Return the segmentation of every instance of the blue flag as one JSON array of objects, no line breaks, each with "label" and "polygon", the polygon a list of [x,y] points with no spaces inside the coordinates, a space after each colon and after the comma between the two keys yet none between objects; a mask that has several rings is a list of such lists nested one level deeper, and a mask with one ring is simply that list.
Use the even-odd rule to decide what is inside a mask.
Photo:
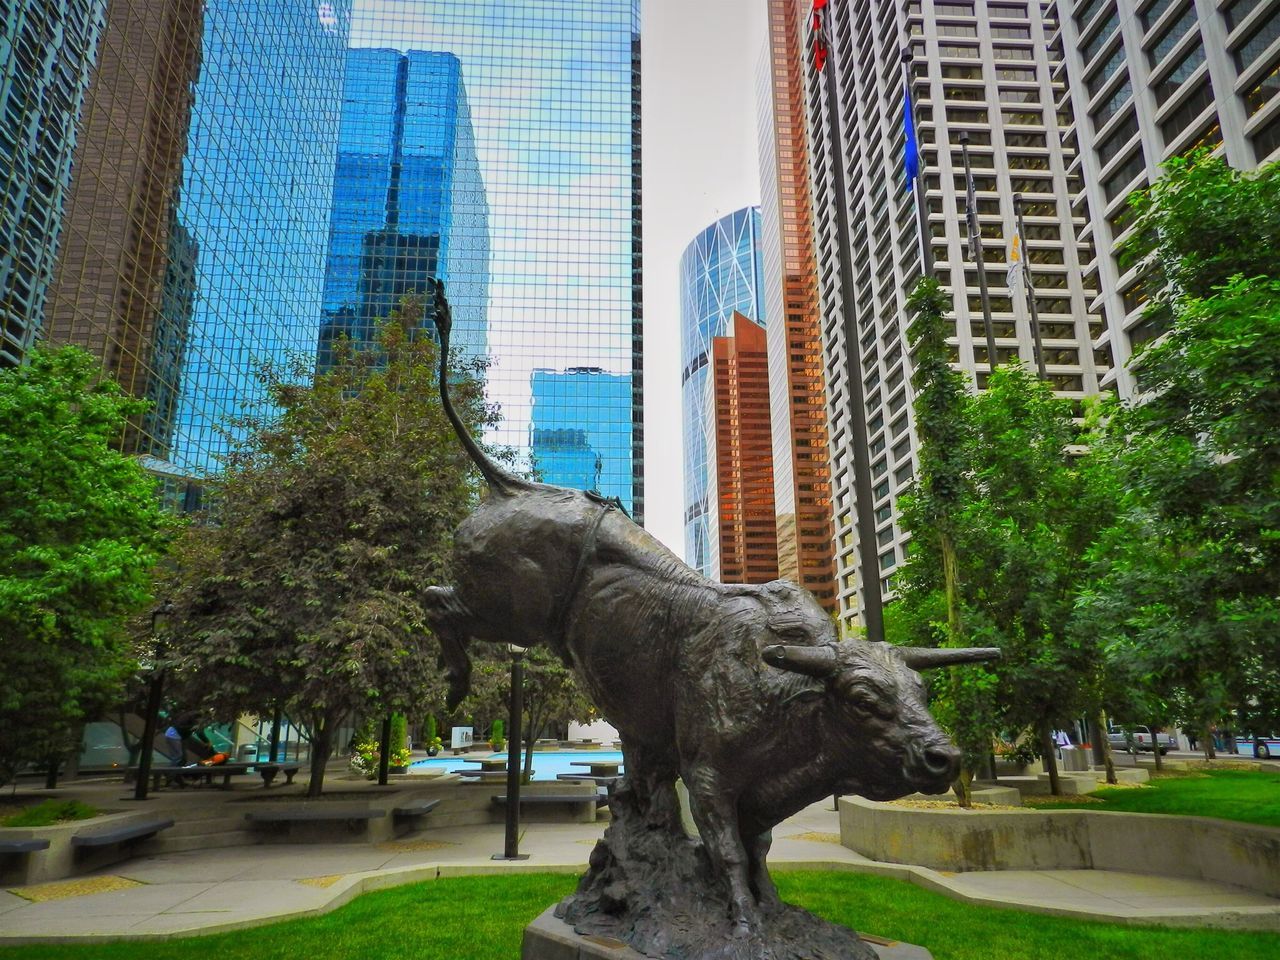
[{"label": "blue flag", "polygon": [[911,191],[920,172],[920,158],[913,113],[909,81],[904,79],[904,98],[903,119],[905,138],[904,150],[905,156],[905,169],[907,177],[907,190]]}]

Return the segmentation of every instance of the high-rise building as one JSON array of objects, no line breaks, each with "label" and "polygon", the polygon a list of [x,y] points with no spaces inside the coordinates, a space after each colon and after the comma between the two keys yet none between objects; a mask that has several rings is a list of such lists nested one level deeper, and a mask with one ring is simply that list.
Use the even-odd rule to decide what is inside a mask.
[{"label": "high-rise building", "polygon": [[808,11],[812,5],[804,0],[768,0],[768,42],[759,73],[760,155],[764,312],[770,319],[768,330],[774,488],[776,497],[778,566],[780,575],[806,587],[828,611],[836,607],[830,461],[821,338],[821,318],[805,123],[802,42],[797,10]]},{"label": "high-rise building", "polygon": [[[1025,198],[1027,260],[1032,273],[1048,379],[1061,396],[1077,398],[1096,392],[1110,362],[1092,349],[1103,322],[1091,309],[1097,290],[1081,270],[1092,256],[1081,235],[1086,221],[1073,210],[1074,151],[1062,141],[1071,121],[1055,109],[1064,92],[1052,5],[994,0],[905,0],[894,4],[831,4],[830,56],[837,72],[843,142],[839,151],[829,141],[827,87],[814,73],[807,22],[804,27],[806,80],[832,459],[838,586],[842,619],[853,621],[862,578],[877,577],[891,596],[892,575],[904,558],[905,538],[898,525],[898,500],[915,475],[915,436],[905,332],[905,298],[921,271],[921,245],[914,202],[904,174],[903,50],[912,51],[911,82],[921,153],[928,237],[937,276],[955,302],[955,331],[950,341],[956,366],[982,387],[992,364],[1018,358],[1033,365],[1033,342],[1026,296],[1006,286],[1005,251],[1014,233],[1014,192]],[[976,193],[976,215],[984,240],[996,356],[989,358],[974,256],[966,239],[961,133],[968,133]],[[862,419],[869,440],[875,570],[861,570],[855,522],[854,417]],[[846,342],[835,212],[844,201],[850,225],[855,342]],[[831,174],[839,162],[847,190],[838,197]],[[861,410],[850,390],[852,376],[863,381]]]},{"label": "high-rise building", "polygon": [[726,215],[699,233],[685,250],[680,261],[682,406],[684,430],[685,540],[685,561],[707,577],[712,573],[716,548],[716,505],[711,493],[713,437],[709,435],[711,392],[711,340],[728,335],[735,311],[765,325],[763,298],[759,207],[747,207]]},{"label": "high-rise building", "polygon": [[454,320],[452,343],[472,357],[487,354],[486,320],[489,262],[489,211],[479,167],[461,63],[449,53],[363,48],[348,50],[324,293],[320,363],[327,363],[328,345],[339,334],[366,345],[374,339],[374,322],[387,317],[405,294],[424,292],[429,279],[445,281]]},{"label": "high-rise building", "polygon": [[617,497],[629,512],[634,509],[632,474],[632,387],[628,375],[610,373],[598,367],[580,367],[563,370],[534,370],[531,383],[532,411],[529,446],[534,473],[542,482],[596,492],[608,497]]},{"label": "high-rise building", "polygon": [[711,339],[711,401],[707,407],[706,436],[713,442],[708,458],[711,464],[708,500],[715,505],[717,549],[712,552],[710,577],[724,583],[764,583],[777,579],[779,573],[771,427],[769,359],[764,328],[735,310],[726,335]]},{"label": "high-rise building", "polygon": [[1133,351],[1159,333],[1143,315],[1144,292],[1140,267],[1120,264],[1115,248],[1132,223],[1125,198],[1131,191],[1155,181],[1164,160],[1203,145],[1217,149],[1232,167],[1249,170],[1280,155],[1280,6],[1248,0],[1158,0],[1134,5],[1107,0],[1060,0],[1061,44],[1066,56],[1060,72],[1069,86],[1069,97],[1061,97],[1062,107],[1074,106],[1073,138],[1079,142],[1083,189],[1076,197],[1078,212],[1091,214],[1091,240],[1099,255],[1087,268],[1090,280],[1100,291],[1100,306],[1109,320],[1096,345],[1114,355],[1114,384],[1124,396],[1135,388],[1127,363]]},{"label": "high-rise building", "polygon": [[[500,405],[504,422],[492,438],[529,456],[534,427],[532,386],[535,371],[597,368],[629,385],[628,438],[632,451],[627,502],[642,517],[642,460],[635,454],[642,439],[642,329],[639,262],[639,0],[557,3],[519,0],[498,6],[435,0],[401,3],[390,0],[356,0],[351,46],[404,52],[419,50],[451,55],[460,66],[489,217],[487,340],[491,363],[487,375],[489,397]],[[560,429],[590,431],[596,412],[582,405]],[[480,268],[448,267],[477,277]]]},{"label": "high-rise building", "polygon": [[66,191],[70,182],[77,122],[106,14],[107,0],[0,0],[0,197],[0,367],[19,364],[38,335],[60,243]]},{"label": "high-rise building", "polygon": [[198,0],[112,0],[97,52],[92,80],[83,104],[57,267],[48,293],[43,334],[53,343],[73,343],[95,354],[129,394],[151,400],[153,407],[125,436],[126,449],[167,460],[195,300],[196,250],[191,235],[177,220],[177,200],[187,142],[193,87],[200,68],[202,5]]}]

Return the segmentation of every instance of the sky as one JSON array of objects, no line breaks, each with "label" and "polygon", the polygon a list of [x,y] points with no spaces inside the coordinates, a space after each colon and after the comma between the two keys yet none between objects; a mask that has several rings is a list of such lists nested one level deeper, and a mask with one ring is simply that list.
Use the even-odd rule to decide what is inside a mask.
[{"label": "sky", "polygon": [[681,254],[697,233],[726,213],[759,202],[756,79],[765,36],[765,0],[644,0],[642,16],[642,150],[644,255],[646,528],[683,558],[683,511],[678,264]]}]

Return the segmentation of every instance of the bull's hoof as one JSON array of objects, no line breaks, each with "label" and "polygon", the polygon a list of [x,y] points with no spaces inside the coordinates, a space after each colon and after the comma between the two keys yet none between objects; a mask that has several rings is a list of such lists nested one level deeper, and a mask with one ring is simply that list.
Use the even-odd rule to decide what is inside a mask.
[{"label": "bull's hoof", "polygon": [[751,924],[744,920],[739,920],[734,923],[731,934],[734,940],[744,940],[750,938],[753,934],[753,928]]},{"label": "bull's hoof", "polygon": [[460,676],[451,672],[445,675],[448,686],[446,700],[446,707],[449,712],[456,710],[469,693],[469,676]]}]

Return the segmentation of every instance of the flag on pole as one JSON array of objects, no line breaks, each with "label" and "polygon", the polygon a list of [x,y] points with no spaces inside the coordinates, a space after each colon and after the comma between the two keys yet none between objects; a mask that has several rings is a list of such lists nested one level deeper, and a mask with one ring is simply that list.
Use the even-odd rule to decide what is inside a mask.
[{"label": "flag on pole", "polygon": [[828,4],[828,0],[813,0],[811,32],[815,70],[820,73],[824,68],[829,52],[825,34],[822,11]]},{"label": "flag on pole", "polygon": [[915,179],[920,175],[920,156],[915,127],[911,96],[909,66],[904,73],[903,121],[905,137],[904,156],[908,192],[913,191]]},{"label": "flag on pole", "polygon": [[1023,260],[1022,239],[1019,233],[1015,231],[1012,239],[1007,266],[1007,284],[1011,291],[1016,290],[1021,291],[1022,287],[1024,265]]}]

